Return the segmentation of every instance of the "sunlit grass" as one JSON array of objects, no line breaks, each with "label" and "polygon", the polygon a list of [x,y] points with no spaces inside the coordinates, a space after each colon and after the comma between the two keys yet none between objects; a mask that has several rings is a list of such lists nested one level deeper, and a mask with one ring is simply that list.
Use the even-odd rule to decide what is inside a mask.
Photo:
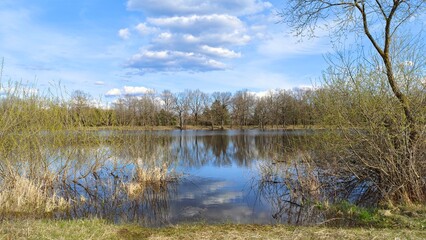
[{"label": "sunlit grass", "polygon": [[299,239],[426,239],[426,231],[420,230],[395,229],[357,228],[336,228],[314,227],[295,227],[280,225],[237,225],[233,224],[213,225],[196,224],[192,225],[180,225],[163,228],[145,228],[134,225],[114,225],[101,220],[52,221],[38,220],[28,220],[24,221],[12,221],[0,223],[0,239],[192,239]]},{"label": "sunlit grass", "polygon": [[53,187],[53,176],[46,176],[42,179],[35,180],[35,179],[30,180],[26,177],[18,175],[8,176],[7,180],[2,182],[0,186],[0,214],[4,216],[7,215],[20,215],[18,216],[27,215],[35,215],[37,214],[42,216],[57,210],[63,210],[69,207],[69,203],[62,197],[58,196]]}]

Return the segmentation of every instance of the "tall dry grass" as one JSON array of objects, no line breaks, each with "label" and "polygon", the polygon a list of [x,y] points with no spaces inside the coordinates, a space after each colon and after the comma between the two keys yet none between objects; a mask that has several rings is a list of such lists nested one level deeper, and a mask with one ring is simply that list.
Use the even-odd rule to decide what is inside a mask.
[{"label": "tall dry grass", "polygon": [[170,171],[168,166],[165,162],[161,167],[159,166],[149,167],[139,166],[135,168],[135,175],[132,181],[125,184],[125,188],[128,196],[132,199],[135,199],[146,193],[148,188],[156,192],[167,190],[168,183],[177,181],[181,177],[173,171]]},{"label": "tall dry grass", "polygon": [[28,177],[15,174],[12,176],[8,176],[8,179],[2,181],[0,196],[0,215],[5,216],[38,215],[43,216],[58,210],[64,210],[69,207],[70,203],[60,196],[59,197],[53,187],[55,177],[51,175],[46,175],[40,179],[29,179]]},{"label": "tall dry grass", "polygon": [[[60,180],[64,180],[72,176],[71,172],[75,167],[75,154],[66,155],[58,157],[57,152],[60,147],[72,148],[73,145],[81,143],[100,142],[90,134],[76,131],[68,113],[70,103],[66,99],[48,94],[43,94],[22,84],[10,82],[1,86],[2,92],[0,98],[0,215],[4,217],[10,215],[43,215],[68,208],[72,199],[63,197],[63,194],[58,186]],[[92,165],[99,166],[99,162],[95,161]],[[70,150],[71,153],[78,150]]]}]

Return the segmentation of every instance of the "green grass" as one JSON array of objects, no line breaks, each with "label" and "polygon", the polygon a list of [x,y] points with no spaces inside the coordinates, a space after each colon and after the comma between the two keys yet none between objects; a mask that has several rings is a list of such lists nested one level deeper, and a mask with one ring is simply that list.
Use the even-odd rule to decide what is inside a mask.
[{"label": "green grass", "polygon": [[426,239],[426,231],[415,229],[361,228],[337,228],[315,227],[296,227],[281,225],[238,225],[234,224],[212,225],[199,224],[189,225],[180,225],[161,228],[146,228],[133,225],[114,225],[101,220],[77,220],[71,221],[35,220],[15,221],[2,222],[0,225],[0,239],[192,239],[292,239],[398,239]]},{"label": "green grass", "polygon": [[369,208],[357,206],[346,201],[326,207],[321,207],[328,215],[330,219],[335,219],[335,221],[329,221],[327,225],[349,226],[365,227],[386,228],[409,229],[417,229],[426,231],[426,205],[418,205],[404,206],[381,208]]}]

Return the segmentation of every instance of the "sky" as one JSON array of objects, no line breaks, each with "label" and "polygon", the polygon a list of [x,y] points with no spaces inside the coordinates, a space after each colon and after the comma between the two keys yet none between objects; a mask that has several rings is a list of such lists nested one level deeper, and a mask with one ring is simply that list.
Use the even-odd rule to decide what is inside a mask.
[{"label": "sky", "polygon": [[75,90],[81,90],[95,97],[113,99],[127,94],[138,95],[150,90],[179,92],[188,89],[199,89],[208,93],[216,91],[228,91],[233,92],[244,89],[254,92],[261,92],[279,88],[284,89],[307,86],[318,80],[326,66],[324,55],[332,50],[328,34],[321,34],[316,38],[302,40],[293,36],[286,25],[278,21],[277,12],[283,8],[284,1],[280,0],[76,0],[69,1],[50,0],[0,0],[0,58],[4,58],[2,84],[8,81],[17,81],[43,91],[62,89],[69,93]]}]

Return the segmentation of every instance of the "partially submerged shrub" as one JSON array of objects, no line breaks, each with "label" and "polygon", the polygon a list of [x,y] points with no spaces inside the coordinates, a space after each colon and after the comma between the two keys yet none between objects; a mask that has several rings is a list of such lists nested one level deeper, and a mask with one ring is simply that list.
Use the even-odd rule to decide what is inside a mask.
[{"label": "partially submerged shrub", "polygon": [[303,205],[306,203],[311,203],[320,201],[322,192],[322,184],[320,180],[319,171],[308,152],[299,152],[295,157],[287,162],[274,163],[268,162],[264,162],[259,165],[260,179],[259,185],[261,188],[272,184],[283,185],[288,197],[288,201],[298,205]]}]

